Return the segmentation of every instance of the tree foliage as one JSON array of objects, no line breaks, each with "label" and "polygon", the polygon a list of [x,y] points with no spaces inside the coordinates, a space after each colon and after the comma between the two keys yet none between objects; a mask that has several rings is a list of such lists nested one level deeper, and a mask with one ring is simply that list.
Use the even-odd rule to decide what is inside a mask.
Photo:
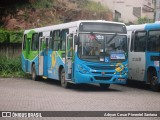
[{"label": "tree foliage", "polygon": [[105,12],[109,10],[99,2],[98,3],[93,1],[88,1],[86,5],[85,4],[86,9],[94,12]]},{"label": "tree foliage", "polygon": [[23,31],[10,31],[1,29],[0,32],[0,43],[7,42],[14,43],[18,43],[22,42],[23,35]]},{"label": "tree foliage", "polygon": [[112,19],[112,15],[110,15],[110,13],[109,9],[104,6],[99,2],[95,2],[90,0],[0,0],[0,5],[5,6],[3,10],[4,10],[2,17],[4,19],[0,19],[0,27],[1,27],[5,28],[3,29],[0,28],[0,43],[5,42],[9,42],[14,43],[21,42],[23,37],[23,32],[21,31],[12,31],[15,30],[21,30],[34,28],[46,26],[51,25],[78,20],[81,19],[99,19],[110,20],[111,17]]},{"label": "tree foliage", "polygon": [[140,17],[139,19],[138,17],[137,24],[139,24],[150,23],[154,22],[154,21],[146,17]]},{"label": "tree foliage", "polygon": [[19,3],[32,3],[38,0],[0,0],[0,4],[1,6],[6,5],[4,6],[9,5],[11,5]]}]

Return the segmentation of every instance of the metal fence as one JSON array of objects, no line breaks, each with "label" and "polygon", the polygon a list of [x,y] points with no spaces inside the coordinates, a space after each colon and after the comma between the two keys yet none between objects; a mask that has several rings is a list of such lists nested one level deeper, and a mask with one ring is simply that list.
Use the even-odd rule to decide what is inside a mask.
[{"label": "metal fence", "polygon": [[22,47],[20,46],[22,46],[21,43],[0,43],[0,55],[3,56],[10,57],[8,58],[16,57],[20,56]]},{"label": "metal fence", "polygon": [[11,58],[1,57],[0,62],[0,76],[4,77],[11,76],[9,77],[14,76],[18,76],[22,74],[21,62],[21,58],[19,57]]},{"label": "metal fence", "polygon": [[5,77],[17,76],[21,76],[22,72],[21,65],[21,43],[0,43],[0,76]]}]

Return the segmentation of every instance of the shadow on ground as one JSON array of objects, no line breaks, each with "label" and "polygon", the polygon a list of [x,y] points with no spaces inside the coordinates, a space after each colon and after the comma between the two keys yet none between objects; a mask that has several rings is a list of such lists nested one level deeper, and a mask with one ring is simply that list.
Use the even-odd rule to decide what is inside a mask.
[{"label": "shadow on ground", "polygon": [[[112,84],[108,89],[104,89],[100,88],[100,86],[96,84],[75,84],[69,83],[69,88],[66,89],[78,91],[83,91],[96,92],[101,91],[110,92],[108,91],[117,92],[121,92],[121,90],[115,89],[112,88]],[[38,81],[43,82],[46,84],[54,85],[58,87],[61,87],[60,81],[51,79],[45,79],[45,80],[41,78],[41,79]],[[67,88],[62,88],[65,89]]]},{"label": "shadow on ground", "polygon": [[146,85],[145,82],[138,81],[132,80],[128,80],[126,85],[123,86],[125,86],[138,89],[151,91],[150,87],[147,83]]}]

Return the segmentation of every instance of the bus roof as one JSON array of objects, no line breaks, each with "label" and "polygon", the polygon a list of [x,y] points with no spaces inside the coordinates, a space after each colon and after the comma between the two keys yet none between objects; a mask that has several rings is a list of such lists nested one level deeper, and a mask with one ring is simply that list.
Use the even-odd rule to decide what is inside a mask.
[{"label": "bus roof", "polygon": [[127,31],[140,30],[153,30],[160,29],[160,23],[147,23],[147,24],[133,25],[127,26]]},{"label": "bus roof", "polygon": [[78,20],[80,21],[76,21],[67,23],[60,24],[49,26],[37,28],[25,30],[24,33],[25,34],[26,34],[30,31],[33,30],[37,32],[42,32],[52,30],[63,29],[67,28],[78,27],[81,22],[95,22],[110,23],[119,24],[126,25],[123,23],[110,21],[100,20]]},{"label": "bus roof", "polygon": [[160,23],[153,23],[149,24],[146,24],[145,29],[148,30],[152,30],[155,29],[153,30],[160,29]]},{"label": "bus roof", "polygon": [[141,24],[139,25],[131,25],[127,26],[127,31],[142,30],[146,29],[145,28],[145,25],[147,24]]}]

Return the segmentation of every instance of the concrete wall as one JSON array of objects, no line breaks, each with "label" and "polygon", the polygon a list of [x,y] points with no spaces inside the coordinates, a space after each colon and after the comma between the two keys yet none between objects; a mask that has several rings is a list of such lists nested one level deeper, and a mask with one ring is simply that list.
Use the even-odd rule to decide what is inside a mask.
[{"label": "concrete wall", "polygon": [[[112,10],[113,14],[114,17],[115,15],[115,11],[117,11],[121,14],[121,18],[118,19],[127,23],[128,22],[133,22],[137,21],[138,17],[145,17],[145,16],[150,19],[153,19],[154,17],[154,11],[153,13],[154,4],[152,0],[93,0],[96,1],[103,3],[102,4],[106,6],[110,9]],[[138,16],[134,15],[135,11],[138,12],[138,9],[140,9],[140,16]],[[134,13],[133,10],[134,7],[138,7],[134,9]],[[153,12],[148,12],[151,11]]]}]

